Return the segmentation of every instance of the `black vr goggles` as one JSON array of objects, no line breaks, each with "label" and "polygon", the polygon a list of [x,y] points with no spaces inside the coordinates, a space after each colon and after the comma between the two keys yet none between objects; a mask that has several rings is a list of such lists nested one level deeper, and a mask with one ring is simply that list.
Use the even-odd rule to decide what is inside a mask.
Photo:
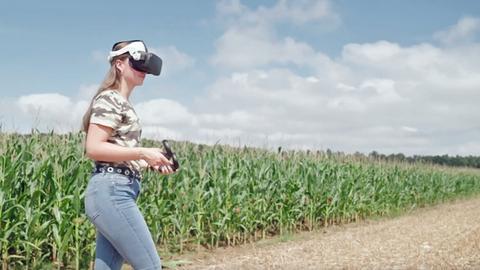
[{"label": "black vr goggles", "polygon": [[[132,40],[128,41],[124,41],[118,42],[113,45],[112,50],[109,54],[108,60],[110,61],[116,56],[129,52],[129,62],[132,67],[136,70],[150,74],[158,76],[160,74],[162,66],[162,62],[161,58],[154,54],[148,51],[143,41],[139,40]],[[114,50],[115,46],[122,42],[129,42],[126,46],[118,50]]]}]

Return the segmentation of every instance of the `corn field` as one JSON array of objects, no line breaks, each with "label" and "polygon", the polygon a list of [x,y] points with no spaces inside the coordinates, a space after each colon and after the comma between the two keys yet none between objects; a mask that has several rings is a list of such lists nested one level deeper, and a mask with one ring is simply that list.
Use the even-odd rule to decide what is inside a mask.
[{"label": "corn field", "polygon": [[[184,142],[176,142],[171,144],[180,161],[181,170],[174,175],[164,176],[150,172],[145,173],[138,203],[155,240],[162,249],[177,252],[201,246],[210,248],[254,241],[272,235],[301,230],[311,230],[336,223],[351,222],[371,216],[382,216],[455,198],[478,194],[480,190],[480,173],[472,169],[452,169],[419,164],[386,163],[356,159],[350,156],[331,156],[321,152],[287,151],[270,151],[258,149],[200,145]],[[91,269],[95,250],[95,230],[84,214],[84,194],[93,164],[83,154],[84,134],[74,133],[65,135],[43,134],[32,131],[30,135],[0,134],[0,248],[2,269]],[[160,142],[143,140],[143,146],[160,146]]]}]

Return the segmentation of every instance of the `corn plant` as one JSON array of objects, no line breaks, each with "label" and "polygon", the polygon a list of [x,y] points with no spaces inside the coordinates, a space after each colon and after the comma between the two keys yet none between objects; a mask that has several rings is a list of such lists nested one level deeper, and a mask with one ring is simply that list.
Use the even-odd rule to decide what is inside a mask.
[{"label": "corn plant", "polygon": [[[141,193],[138,203],[152,234],[160,249],[178,252],[203,246],[210,248],[254,241],[268,236],[293,232],[299,230],[311,230],[336,223],[352,222],[369,217],[386,215],[453,199],[478,194],[480,190],[480,175],[477,169],[454,169],[423,164],[411,164],[358,159],[354,156],[339,156],[307,151],[271,151],[246,147],[240,148],[222,145],[209,146],[176,141],[172,146],[180,160],[181,168],[175,175],[165,176],[149,171],[144,174]],[[85,217],[83,204],[85,188],[89,179],[93,163],[83,155],[84,134],[79,133],[61,134],[33,132],[27,135],[0,133],[0,246],[2,269],[65,269],[92,269],[95,253],[95,228]],[[142,140],[143,146],[161,147],[160,141]]]}]

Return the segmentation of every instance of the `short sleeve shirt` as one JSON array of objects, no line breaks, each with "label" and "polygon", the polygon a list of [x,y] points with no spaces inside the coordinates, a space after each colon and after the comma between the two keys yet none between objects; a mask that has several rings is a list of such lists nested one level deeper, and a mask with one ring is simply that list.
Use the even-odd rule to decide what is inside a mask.
[{"label": "short sleeve shirt", "polygon": [[[117,90],[104,90],[93,99],[92,108],[90,119],[90,123],[111,127],[113,131],[107,141],[114,144],[125,147],[137,147],[140,145],[141,133],[142,131],[139,119],[133,107],[128,100],[123,97]],[[129,161],[115,162],[95,161],[96,164],[105,165],[126,166],[139,172],[149,164],[142,160],[131,160]]]}]

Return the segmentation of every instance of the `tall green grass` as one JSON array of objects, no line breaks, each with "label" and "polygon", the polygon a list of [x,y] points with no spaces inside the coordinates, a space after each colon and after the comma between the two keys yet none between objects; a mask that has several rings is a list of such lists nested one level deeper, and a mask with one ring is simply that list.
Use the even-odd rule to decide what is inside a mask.
[{"label": "tall green grass", "polygon": [[[254,241],[269,235],[314,228],[340,222],[350,222],[374,215],[388,215],[394,212],[480,193],[480,173],[475,169],[452,169],[423,165],[414,165],[356,160],[352,157],[332,157],[319,152],[277,152],[248,148],[236,148],[225,146],[209,146],[178,142],[171,144],[178,155],[182,168],[177,174],[166,177],[147,171],[142,182],[142,191],[138,202],[155,240],[161,248],[176,252],[201,246],[213,247]],[[84,214],[84,192],[93,165],[83,154],[83,134],[58,135],[33,132],[29,135],[0,134],[0,248],[3,270],[9,266],[24,269],[36,269],[47,263],[54,268],[88,269],[94,257],[95,245],[95,230]],[[157,141],[144,140],[143,146],[161,146]]]}]

